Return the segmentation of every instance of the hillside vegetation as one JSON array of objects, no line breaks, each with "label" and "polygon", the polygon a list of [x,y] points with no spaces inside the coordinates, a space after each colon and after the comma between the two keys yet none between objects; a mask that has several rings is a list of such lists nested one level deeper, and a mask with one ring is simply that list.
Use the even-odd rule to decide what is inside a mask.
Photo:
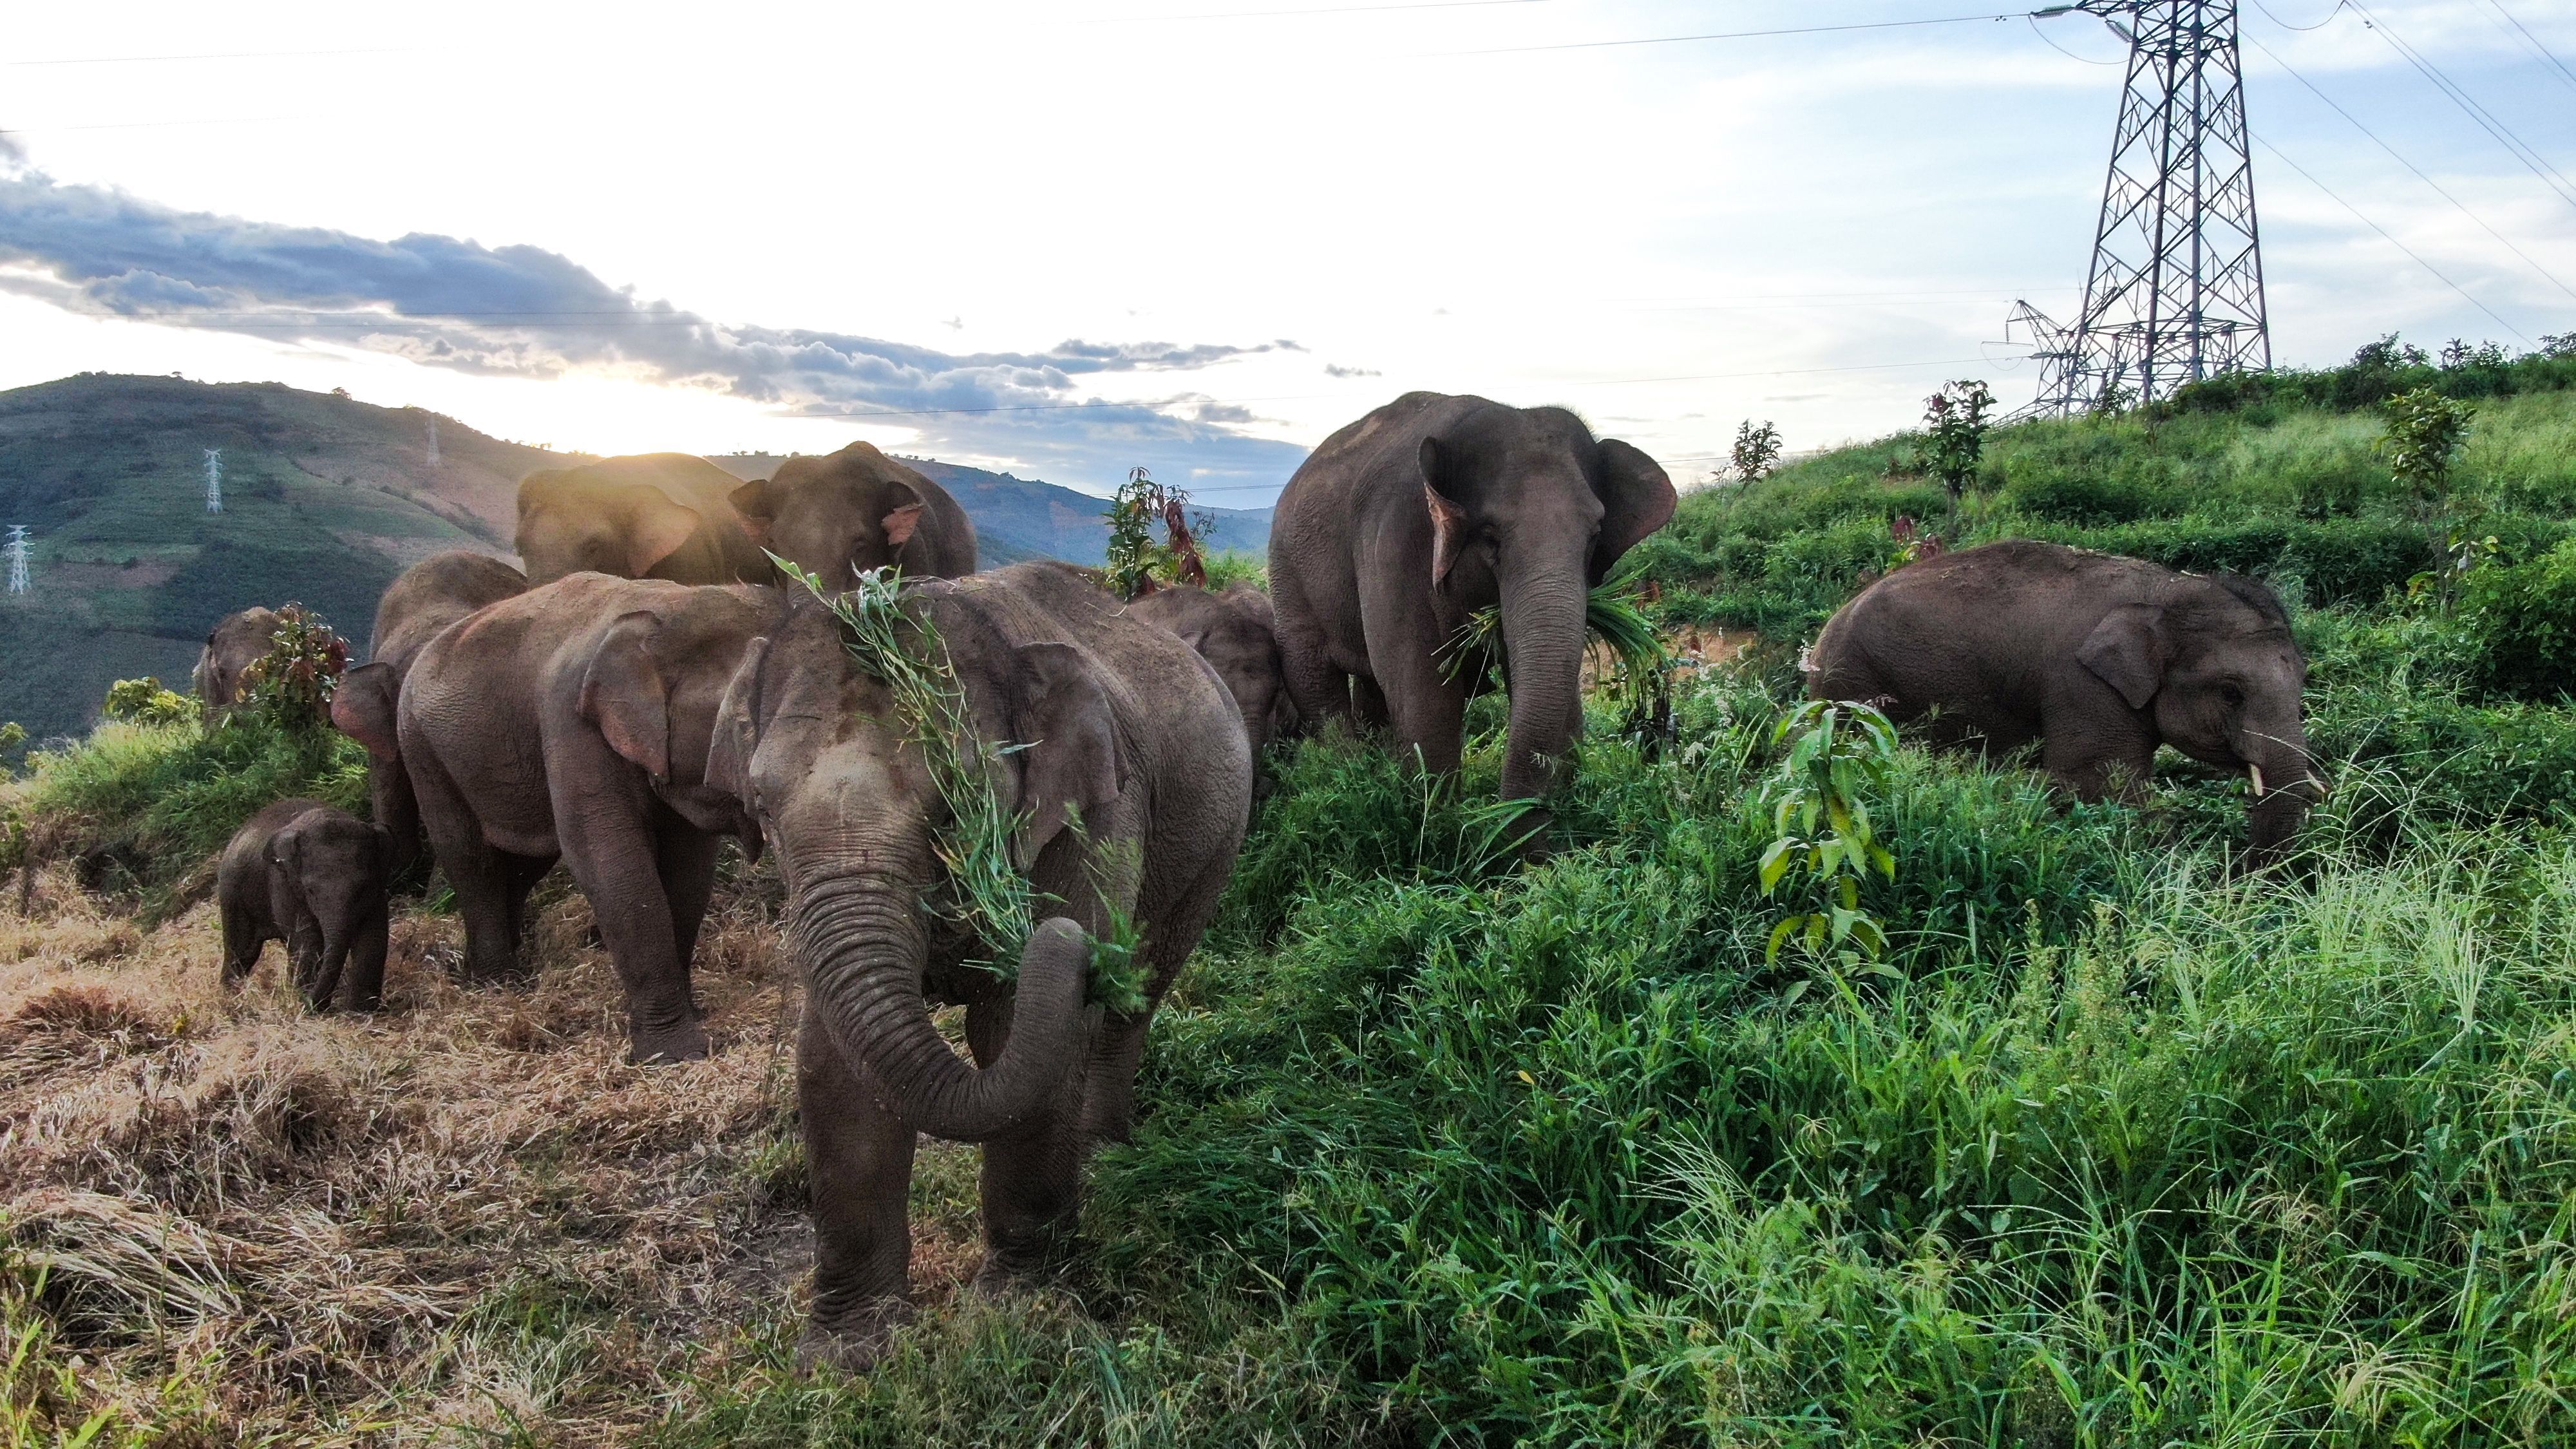
[{"label": "hillside vegetation", "polygon": [[[733,870],[700,974],[721,1051],[685,1068],[624,1068],[609,976],[578,899],[549,886],[527,995],[454,988],[455,920],[423,908],[401,917],[380,1021],[305,1017],[267,966],[250,993],[224,997],[202,907],[145,931],[51,866],[0,934],[0,1125],[10,1157],[0,1327],[19,1347],[0,1387],[0,1419],[23,1443],[224,1440],[714,1444],[2562,1445],[2576,1401],[2576,718],[2548,680],[2503,666],[2576,620],[2576,398],[2544,363],[2488,387],[2440,529],[2474,544],[2464,578],[2407,592],[2438,552],[2370,449],[2380,425],[2326,374],[2165,412],[2012,430],[1956,520],[1903,437],[1692,498],[1646,560],[1670,619],[1760,628],[1748,663],[1682,675],[1669,739],[1631,740],[1599,703],[1545,863],[1521,865],[1475,806],[1497,783],[1500,711],[1481,701],[1460,791],[1435,791],[1369,744],[1323,737],[1284,750],[1216,929],[1154,1031],[1136,1142],[1101,1153],[1081,1232],[1085,1266],[1032,1297],[973,1296],[972,1150],[930,1145],[914,1193],[924,1314],[869,1377],[804,1379],[790,1365],[806,1246],[789,1056],[798,989],[773,947],[777,888],[766,871]],[[1966,541],[2024,531],[2266,573],[2289,595],[2315,670],[2312,736],[2336,785],[2286,870],[2239,874],[2237,787],[2175,765],[2143,808],[2059,804],[2027,774],[1903,751],[1869,803],[1899,867],[1861,900],[1890,932],[1883,962],[1764,958],[1782,904],[1756,884],[1796,649],[1826,611],[1895,559],[1898,515]],[[9,790],[30,820],[67,819],[191,737],[118,725]],[[2467,365],[2423,379],[2466,391]]]}]

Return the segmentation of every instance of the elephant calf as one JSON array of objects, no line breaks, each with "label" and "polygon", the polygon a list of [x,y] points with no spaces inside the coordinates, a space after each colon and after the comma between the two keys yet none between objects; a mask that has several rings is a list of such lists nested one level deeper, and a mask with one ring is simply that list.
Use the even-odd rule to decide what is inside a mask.
[{"label": "elephant calf", "polygon": [[345,980],[348,1007],[371,1011],[379,1005],[388,939],[387,885],[392,849],[387,833],[319,800],[292,797],[264,808],[237,832],[220,857],[216,893],[225,945],[223,981],[233,987],[251,972],[268,940],[285,942],[295,981],[314,1011],[329,1011]]},{"label": "elephant calf", "polygon": [[1205,659],[1228,689],[1238,707],[1252,752],[1257,761],[1273,740],[1294,734],[1300,717],[1286,686],[1269,595],[1244,583],[1218,593],[1187,585],[1161,589],[1129,604],[1127,614],[1174,633]]},{"label": "elephant calf", "polygon": [[2302,700],[2307,668],[2279,599],[2262,583],[2241,577],[2184,575],[2142,560],[2029,541],[2007,540],[1904,566],[1871,586],[1832,616],[1805,663],[1811,697],[1871,702],[1900,723],[1921,720],[1935,745],[2006,752],[2037,741],[2050,778],[2087,801],[2142,790],[2158,747],[2169,744],[2196,760],[2247,775],[2252,789],[2251,844],[2264,855],[2284,846],[2323,787],[2306,750]]}]

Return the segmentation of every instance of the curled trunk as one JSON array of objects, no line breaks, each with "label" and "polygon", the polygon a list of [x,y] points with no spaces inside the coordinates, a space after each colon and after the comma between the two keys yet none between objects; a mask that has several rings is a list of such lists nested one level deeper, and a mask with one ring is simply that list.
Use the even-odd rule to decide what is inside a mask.
[{"label": "curled trunk", "polygon": [[823,873],[800,888],[787,937],[809,972],[809,1008],[821,1013],[830,1037],[854,1064],[863,1064],[887,1093],[886,1105],[915,1130],[953,1141],[982,1141],[1000,1135],[1045,1111],[1061,1088],[1082,1035],[1089,949],[1079,929],[1062,918],[1043,922],[1032,932],[1021,961],[1012,1030],[1001,1056],[981,1071],[960,1058],[932,1021],[923,989],[925,943],[910,883],[874,875]]}]

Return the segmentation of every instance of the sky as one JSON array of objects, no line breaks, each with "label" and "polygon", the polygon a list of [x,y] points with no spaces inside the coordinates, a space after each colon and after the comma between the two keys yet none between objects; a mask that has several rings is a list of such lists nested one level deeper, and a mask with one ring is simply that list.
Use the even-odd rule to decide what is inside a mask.
[{"label": "sky", "polygon": [[[134,4],[22,8],[0,39],[0,388],[96,369],[286,383],[441,411],[496,435],[590,452],[827,452],[853,439],[1103,492],[1135,465],[1231,507],[1266,504],[1313,443],[1407,389],[1569,405],[1690,482],[1712,469],[1745,419],[1770,419],[1798,452],[1909,427],[1945,379],[1985,378],[2008,406],[2031,397],[2037,372],[2003,322],[2017,298],[2067,320],[2081,297],[2126,47],[2095,17],[1985,19],[1976,0],[1078,0],[570,7],[520,4]],[[2576,0],[2246,0],[2244,50],[2275,359],[2323,366],[2384,332],[2530,345],[2576,326]],[[2393,35],[2484,109],[2471,115],[2404,57]]]}]

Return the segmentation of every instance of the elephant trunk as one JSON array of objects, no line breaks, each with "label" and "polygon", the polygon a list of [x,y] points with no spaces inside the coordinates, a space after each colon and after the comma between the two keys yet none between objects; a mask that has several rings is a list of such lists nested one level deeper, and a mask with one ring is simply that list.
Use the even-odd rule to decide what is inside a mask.
[{"label": "elephant trunk", "polygon": [[810,1009],[820,1012],[829,1037],[853,1065],[864,1065],[887,1094],[887,1106],[912,1128],[954,1141],[983,1141],[1003,1134],[1047,1109],[1062,1087],[1083,1032],[1089,949],[1078,927],[1058,918],[1035,927],[1023,952],[1011,1032],[999,1058],[980,1070],[961,1059],[932,1022],[922,984],[926,946],[909,872],[890,876],[881,865],[863,871],[810,871],[791,912],[787,939],[808,970]]},{"label": "elephant trunk", "polygon": [[1580,672],[1586,636],[1587,583],[1579,560],[1535,570],[1503,569],[1500,614],[1508,670],[1509,734],[1501,793],[1504,799],[1533,798],[1546,794],[1556,761],[1568,748],[1580,717]]},{"label": "elephant trunk", "polygon": [[2249,847],[2260,858],[2276,857],[2287,847],[2314,803],[2324,795],[2324,782],[2310,760],[2303,731],[2295,724],[2257,737],[2245,750],[2250,799],[2248,815]]}]

